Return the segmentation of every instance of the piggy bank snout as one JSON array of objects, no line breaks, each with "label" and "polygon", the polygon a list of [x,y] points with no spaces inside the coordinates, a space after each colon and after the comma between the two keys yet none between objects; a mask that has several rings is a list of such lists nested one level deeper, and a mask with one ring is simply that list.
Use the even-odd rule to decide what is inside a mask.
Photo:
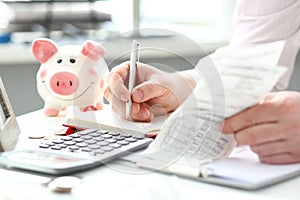
[{"label": "piggy bank snout", "polygon": [[74,93],[78,89],[79,85],[79,81],[77,77],[77,76],[72,73],[68,72],[57,72],[51,77],[50,82],[50,87],[52,90],[54,92],[60,95],[70,95]]}]

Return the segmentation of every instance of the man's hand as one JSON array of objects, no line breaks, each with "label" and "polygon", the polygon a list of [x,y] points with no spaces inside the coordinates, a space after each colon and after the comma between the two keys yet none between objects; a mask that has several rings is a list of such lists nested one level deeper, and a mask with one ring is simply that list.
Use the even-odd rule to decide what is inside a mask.
[{"label": "man's hand", "polygon": [[138,63],[136,78],[136,85],[133,89],[132,94],[130,94],[127,88],[129,68],[129,62],[126,62],[112,69],[110,73],[104,77],[104,82],[101,84],[104,89],[104,96],[110,103],[114,112],[118,113],[123,118],[125,118],[125,104],[131,97],[133,102],[131,112],[131,119],[135,121],[151,121],[155,115],[162,115],[175,110],[185,99],[191,92],[194,86],[192,78],[183,73],[167,73],[145,64]]},{"label": "man's hand", "polygon": [[300,93],[296,92],[277,92],[267,94],[262,101],[258,104],[227,119],[224,124],[223,131],[225,134],[234,133],[236,141],[240,144],[250,145],[253,152],[257,153],[261,161],[265,163],[276,164],[300,162]]}]

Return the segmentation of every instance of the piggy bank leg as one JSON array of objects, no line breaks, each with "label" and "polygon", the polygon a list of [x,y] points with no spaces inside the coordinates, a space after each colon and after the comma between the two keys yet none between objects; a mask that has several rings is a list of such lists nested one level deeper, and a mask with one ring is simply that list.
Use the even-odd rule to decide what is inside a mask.
[{"label": "piggy bank leg", "polygon": [[47,116],[57,116],[59,114],[59,110],[51,108],[44,108],[44,114]]},{"label": "piggy bank leg", "polygon": [[102,110],[104,106],[103,103],[104,102],[97,102],[96,105],[97,110]]},{"label": "piggy bank leg", "polygon": [[61,106],[55,105],[50,105],[49,103],[45,103],[43,110],[43,111],[46,116],[56,116],[58,115],[61,108]]}]

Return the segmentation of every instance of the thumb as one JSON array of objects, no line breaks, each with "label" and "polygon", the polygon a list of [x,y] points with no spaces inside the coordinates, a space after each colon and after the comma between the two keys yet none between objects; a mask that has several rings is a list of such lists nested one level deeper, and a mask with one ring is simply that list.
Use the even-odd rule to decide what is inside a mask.
[{"label": "thumb", "polygon": [[168,89],[164,86],[160,84],[154,83],[150,81],[146,81],[139,85],[134,88],[132,92],[132,97],[133,101],[137,103],[141,103],[154,98],[159,97],[167,93],[168,91]]}]

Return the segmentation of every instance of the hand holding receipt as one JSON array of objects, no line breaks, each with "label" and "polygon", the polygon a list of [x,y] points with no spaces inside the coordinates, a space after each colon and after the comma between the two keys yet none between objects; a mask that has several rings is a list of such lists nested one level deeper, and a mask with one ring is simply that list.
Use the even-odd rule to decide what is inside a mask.
[{"label": "hand holding receipt", "polygon": [[[139,49],[140,43],[135,40],[133,40],[132,45],[130,57],[130,67],[129,76],[128,85],[128,89],[131,95],[132,91],[132,90],[135,84],[136,72],[137,63],[139,60]],[[126,104],[126,118],[129,119],[130,119],[130,112],[132,104],[132,99],[130,98]]]}]

